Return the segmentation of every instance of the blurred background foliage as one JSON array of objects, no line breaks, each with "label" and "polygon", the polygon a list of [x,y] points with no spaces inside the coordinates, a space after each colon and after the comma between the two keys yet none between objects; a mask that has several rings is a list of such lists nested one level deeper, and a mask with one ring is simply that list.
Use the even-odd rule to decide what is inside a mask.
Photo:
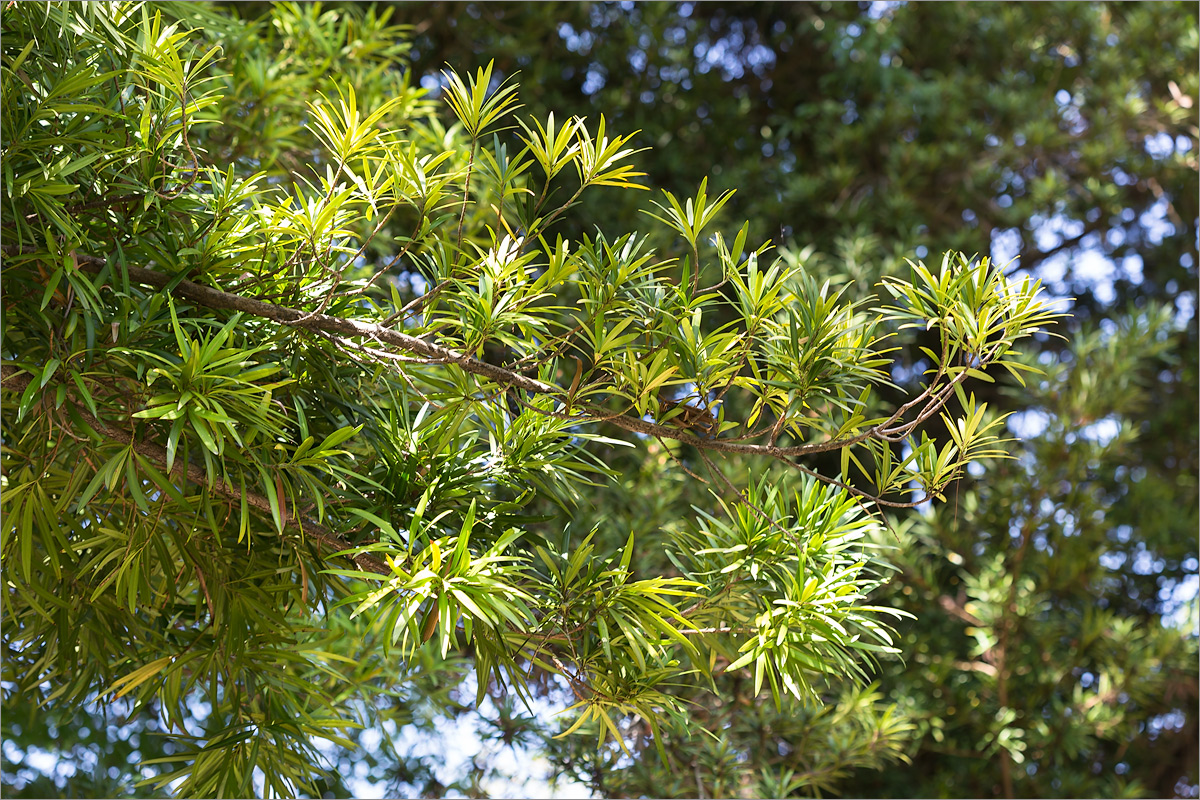
[{"label": "blurred background foliage", "polygon": [[[438,94],[445,64],[465,73],[495,58],[497,81],[516,74],[527,113],[605,117],[620,132],[636,131],[646,183],[690,196],[705,175],[712,193],[737,188],[720,222],[749,219],[756,236],[772,238],[785,256],[863,298],[909,259],[953,249],[981,253],[1044,280],[1071,316],[1027,358],[1045,373],[1025,388],[1003,379],[975,390],[1010,416],[1012,461],[980,461],[941,506],[892,517],[882,541],[900,571],[877,599],[917,615],[901,625],[903,658],[884,662],[871,687],[848,687],[821,709],[777,708],[736,675],[721,680],[719,699],[679,686],[679,695],[695,701],[691,727],[667,731],[666,745],[679,769],[667,770],[633,720],[634,753],[551,736],[559,729],[519,704],[466,711],[472,678],[464,665],[433,663],[396,699],[391,726],[355,735],[366,750],[342,755],[334,796],[360,792],[369,780],[389,793],[527,795],[529,785],[507,782],[506,747],[601,796],[761,796],[972,797],[1198,796],[1197,783],[1197,284],[1197,21],[1194,3],[453,3],[329,4],[300,15],[306,24],[266,34],[271,7],[254,3],[217,3],[210,26],[225,13],[262,23],[224,53],[236,65],[237,48],[293,47],[287,68],[268,75],[246,57],[243,75],[259,96],[226,130],[229,158],[237,158],[242,137],[265,134],[286,143],[290,130],[262,130],[256,108],[301,105],[332,71],[366,82],[402,79]],[[151,730],[111,731],[100,722],[33,713],[10,698],[4,712],[5,795],[130,795],[124,765],[157,754]],[[689,507],[710,502],[667,449],[654,445],[616,459],[624,483],[599,489],[571,523],[620,545],[632,526],[669,534]],[[585,196],[563,235],[635,229],[640,223],[633,193]],[[354,47],[354,25],[373,25],[384,8],[403,29],[388,32],[386,60]],[[909,390],[921,375],[919,338],[892,378]],[[644,547],[638,553],[640,571],[670,570],[662,548]],[[472,716],[476,734],[446,741],[446,720]],[[476,740],[485,743],[472,758],[449,759],[437,749]],[[329,30],[349,21],[351,35],[331,50]],[[37,769],[39,752],[56,754],[50,774]],[[282,147],[278,169],[294,169]]]},{"label": "blurred background foliage", "polygon": [[[1197,318],[1197,20],[1194,6],[1172,3],[768,3],[476,4],[398,5],[397,19],[414,25],[412,60],[419,75],[482,53],[521,78],[527,105],[586,115],[602,109],[651,148],[640,161],[654,183],[677,191],[709,175],[712,189],[739,188],[727,209],[809,265],[866,293],[903,259],[951,248],[986,254],[1045,280],[1072,315],[1030,360],[1047,373],[1027,388],[998,382],[987,399],[1010,411],[1016,461],[980,463],[944,506],[892,522],[902,542],[894,557],[903,569],[886,596],[918,616],[906,632],[906,658],[886,665],[877,692],[915,727],[901,738],[913,767],[844,771],[822,788],[850,796],[1195,796],[1197,791]],[[680,738],[678,754],[696,767],[691,780],[667,776],[648,757],[633,765],[567,750],[556,757],[604,794],[783,796],[783,775],[820,774],[801,742],[809,721],[758,706],[730,685],[727,704],[707,717],[720,748],[702,737]],[[580,219],[630,219],[634,210],[597,203]],[[654,514],[669,526],[671,497],[617,513]],[[676,485],[639,463],[626,473],[658,486]],[[630,491],[604,501],[606,510],[643,493]]]}]

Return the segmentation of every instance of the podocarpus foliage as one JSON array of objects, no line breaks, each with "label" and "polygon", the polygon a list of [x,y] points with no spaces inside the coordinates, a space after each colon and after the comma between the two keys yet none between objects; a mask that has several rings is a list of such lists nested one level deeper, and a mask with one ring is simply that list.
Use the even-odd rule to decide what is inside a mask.
[{"label": "podocarpus foliage", "polygon": [[[281,6],[260,32],[198,8],[111,3],[3,6],[3,515],[5,692],[65,708],[129,699],[133,714],[158,714],[174,743],[151,782],[186,795],[312,792],[323,773],[316,738],[347,746],[372,697],[393,692],[419,658],[469,656],[478,674],[478,703],[490,692],[543,693],[552,675],[573,695],[575,715],[564,731],[623,739],[622,719],[685,721],[689,709],[664,687],[740,671],[779,703],[816,700],[826,683],[865,676],[873,654],[895,652],[888,623],[898,612],[869,602],[888,565],[869,541],[875,509],[938,501],[971,459],[1000,456],[997,420],[968,391],[996,367],[1021,375],[1016,344],[1052,319],[1031,281],[1011,285],[992,263],[955,254],[881,283],[882,300],[851,301],[752,238],[752,223],[724,232],[717,216],[730,195],[647,193],[645,227],[663,226],[679,239],[680,258],[655,253],[642,231],[600,231],[569,241],[554,231],[583,193],[643,191],[631,137],[596,119],[521,117],[516,81],[446,69],[441,91],[454,123],[393,67],[404,51],[385,19]],[[712,494],[668,545],[669,574],[634,574],[630,560],[644,532],[634,527],[622,549],[598,552],[588,531],[548,527],[545,507],[586,503],[590,488],[619,478],[605,463],[611,448],[661,446]],[[888,335],[908,326],[934,333],[924,388],[900,405],[883,408],[876,389],[889,383]],[[805,459],[840,451],[841,472],[821,473]],[[933,418],[949,435],[937,442],[921,430]],[[725,467],[733,459],[752,464],[753,478]]]},{"label": "podocarpus foliage", "polygon": [[[723,218],[749,219],[817,279],[868,291],[883,275],[902,274],[906,255],[986,248],[1041,278],[1069,313],[1050,336],[1023,344],[1024,356],[1048,373],[1022,386],[1004,377],[972,388],[994,410],[1018,412],[1008,423],[1024,440],[1007,447],[1016,460],[980,461],[910,528],[911,513],[897,512],[889,557],[898,575],[872,598],[916,614],[896,627],[904,659],[886,659],[870,705],[856,692],[818,709],[776,708],[741,671],[719,676],[717,697],[687,685],[673,690],[693,703],[686,728],[662,730],[676,768],[663,767],[649,736],[631,739],[634,759],[583,737],[549,743],[554,763],[602,796],[804,796],[827,790],[849,797],[1018,796],[1191,796],[1197,783],[1195,624],[1179,620],[1197,572],[1197,325],[1193,299],[1197,278],[1197,7],[1183,3],[875,4],[814,2],[791,3],[446,3],[396,6],[396,19],[414,23],[412,68],[421,75],[486,54],[500,66],[519,67],[526,114],[606,112],[611,125],[654,147],[637,158],[656,186],[687,194],[708,174],[710,191],[740,188],[722,210]],[[605,517],[596,536],[622,544],[630,522],[665,531],[702,500],[706,488],[653,444],[608,462],[625,468],[626,479],[597,503]],[[592,193],[559,222],[565,233],[622,227],[645,197],[638,193]],[[897,338],[896,394],[920,386],[918,345],[927,332]],[[900,739],[912,764],[878,770],[868,754]],[[655,571],[668,562],[654,542],[635,553],[634,569]],[[891,707],[889,726],[874,724]]]}]

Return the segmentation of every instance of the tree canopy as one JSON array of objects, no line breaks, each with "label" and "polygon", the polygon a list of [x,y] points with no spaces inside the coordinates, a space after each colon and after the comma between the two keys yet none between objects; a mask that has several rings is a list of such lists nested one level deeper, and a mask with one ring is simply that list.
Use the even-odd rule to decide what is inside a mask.
[{"label": "tree canopy", "polygon": [[[904,268],[903,257],[944,248],[980,249],[1040,277],[1071,311],[1058,329],[1067,339],[1041,339],[1030,359],[1048,372],[1028,388],[999,382],[975,387],[996,408],[1017,411],[1009,427],[1028,441],[1011,445],[1016,461],[976,463],[950,502],[910,520],[893,559],[901,570],[882,595],[918,617],[901,625],[905,659],[885,662],[879,692],[915,730],[902,736],[915,767],[838,775],[836,790],[862,796],[1089,796],[1194,794],[1197,781],[1195,622],[1180,606],[1194,607],[1197,559],[1196,427],[1197,43],[1195,9],[1177,4],[931,4],[925,3],[557,4],[553,8],[464,3],[443,5],[425,24],[402,7],[402,18],[418,24],[413,56],[418,71],[468,52],[485,52],[528,77],[527,101],[576,110],[615,107],[654,149],[650,175],[667,183],[710,171],[716,188],[754,186],[733,196],[727,210],[764,224],[814,270],[855,287]],[[676,790],[682,796],[721,785],[751,794],[784,794],[789,773],[798,793],[818,767],[795,741],[828,741],[804,714],[774,714],[729,683],[704,725],[721,743],[709,750],[703,737],[681,737],[681,752],[697,751],[696,782]],[[649,760],[630,771],[577,771],[597,785],[659,795],[671,781]],[[568,766],[587,754],[575,750],[562,758]],[[892,375],[902,387],[919,371]],[[548,43],[533,51],[523,43],[535,37]]]},{"label": "tree canopy", "polygon": [[[425,714],[487,709],[500,739],[536,741],[558,768],[604,794],[785,796],[833,791],[870,794],[1140,794],[1182,777],[1152,774],[1156,740],[1195,722],[1174,717],[1196,689],[1195,639],[1181,634],[1162,595],[1195,570],[1195,424],[1194,305],[1174,301],[1195,269],[1195,74],[1115,52],[1158,36],[1194,63],[1197,43],[1179,6],[1039,10],[829,5],[462,6],[101,4],[3,6],[3,403],[4,723],[6,742],[100,750],[92,794],[350,794],[344,758],[366,757],[393,785],[445,791],[429,767],[369,746]],[[1097,242],[1125,270],[1107,289],[1054,257]],[[1077,291],[1068,325],[1040,293],[1039,269],[1059,295]],[[36,794],[54,785],[7,766],[5,783]],[[569,712],[551,723],[526,710],[543,699]],[[533,56],[543,33],[563,57]],[[860,772],[902,758],[920,768]],[[486,793],[477,773],[452,789]],[[1120,89],[1138,68],[1147,91]],[[958,48],[913,39],[932,30]],[[1153,402],[1172,413],[1143,422]]]}]

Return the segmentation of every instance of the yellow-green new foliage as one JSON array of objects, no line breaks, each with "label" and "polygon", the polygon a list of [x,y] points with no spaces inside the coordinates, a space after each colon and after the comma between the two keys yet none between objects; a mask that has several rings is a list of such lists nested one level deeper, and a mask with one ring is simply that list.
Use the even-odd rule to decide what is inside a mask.
[{"label": "yellow-green new foliage", "polygon": [[[962,388],[997,365],[1017,370],[1016,345],[1052,320],[1032,283],[1011,285],[988,260],[953,256],[886,283],[896,307],[858,304],[775,259],[767,242],[747,253],[752,223],[725,245],[718,212],[729,196],[667,197],[653,217],[685,238],[684,262],[651,251],[642,232],[599,231],[571,242],[554,231],[581,194],[646,189],[629,138],[597,119],[518,119],[517,82],[445,72],[444,107],[410,84],[386,17],[284,4],[253,26],[187,5],[9,3],[3,6],[3,500],[5,691],[69,708],[127,700],[129,713],[158,716],[174,748],[148,765],[152,789],[190,795],[317,792],[329,777],[314,742],[354,747],[347,730],[372,722],[371,698],[395,692],[421,658],[474,660],[479,701],[501,685],[529,698],[558,680],[580,713],[566,728],[624,742],[623,719],[685,720],[688,710],[665,686],[743,669],[779,703],[814,699],[822,682],[864,677],[873,653],[896,653],[888,608],[869,603],[886,570],[868,541],[874,505],[910,507],[940,495],[971,458],[996,451],[995,421]],[[632,529],[623,549],[605,553],[583,532],[549,528],[541,508],[586,503],[590,487],[618,479],[605,454],[664,442],[708,479],[713,498],[671,541],[674,574],[634,574],[630,554],[651,531]],[[883,413],[875,391],[888,383],[886,338],[897,322],[939,332],[925,390]],[[809,465],[806,458],[838,450],[875,481],[868,490]],[[773,486],[727,469],[731,460],[783,467]],[[933,415],[945,415],[953,436],[937,442],[921,430]]]}]

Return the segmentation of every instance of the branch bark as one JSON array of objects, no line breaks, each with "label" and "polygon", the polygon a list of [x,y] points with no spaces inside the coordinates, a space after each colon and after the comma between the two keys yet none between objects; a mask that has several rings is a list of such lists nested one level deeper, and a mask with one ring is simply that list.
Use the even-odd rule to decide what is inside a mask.
[{"label": "branch bark", "polygon": [[[747,444],[738,440],[696,435],[680,427],[665,425],[590,405],[574,403],[574,392],[484,361],[383,325],[288,307],[216,289],[147,268],[125,265],[120,268],[130,281],[168,291],[174,296],[207,308],[232,310],[320,334],[365,338],[421,357],[431,364],[452,364],[465,371],[507,387],[555,397],[562,403],[562,410],[537,409],[539,413],[578,424],[608,422],[619,428],[644,435],[681,442],[703,450],[777,459],[826,483],[846,488],[857,496],[885,506],[905,508],[917,505],[924,500],[899,504],[859,490],[802,466],[793,459],[850,447],[873,438],[895,442],[946,404],[954,385],[967,377],[964,371],[947,385],[933,392],[943,372],[920,394],[896,410],[891,417],[873,426],[841,438],[785,447],[776,446],[773,439],[767,444]],[[103,258],[72,253],[79,269],[96,274],[111,265]],[[7,255],[38,255],[37,247],[4,246],[0,250]],[[920,403],[926,403],[916,419],[895,424]]]},{"label": "branch bark", "polygon": [[[174,277],[154,270],[128,265],[123,267],[131,281],[161,289],[176,283],[170,294],[208,308],[238,311],[301,329],[371,339],[429,359],[430,363],[452,364],[469,373],[532,393],[552,395],[560,399],[566,408],[570,397],[567,390],[378,324],[308,312],[214,289],[185,279],[177,281]],[[767,457],[783,460],[837,450],[860,443],[880,433],[896,420],[895,416],[880,425],[846,438],[786,447],[743,443],[694,435],[674,426],[653,423],[637,417],[613,413],[597,407],[576,404],[586,415],[551,414],[556,417],[583,423],[603,420],[627,431],[679,441],[704,450]],[[92,256],[76,255],[80,269],[95,273],[106,267],[105,259]],[[32,248],[5,247],[3,252],[27,254],[35,252]]]}]

